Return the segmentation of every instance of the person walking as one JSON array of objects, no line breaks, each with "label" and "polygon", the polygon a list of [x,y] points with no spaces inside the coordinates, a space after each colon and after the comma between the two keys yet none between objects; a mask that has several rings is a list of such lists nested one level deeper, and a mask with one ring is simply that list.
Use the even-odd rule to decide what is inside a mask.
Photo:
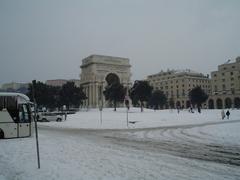
[{"label": "person walking", "polygon": [[177,106],[177,111],[179,115],[180,112],[180,106]]},{"label": "person walking", "polygon": [[228,109],[226,113],[227,119],[229,119],[230,113]]},{"label": "person walking", "polygon": [[221,114],[222,120],[225,118],[225,113],[223,109],[222,108]]}]

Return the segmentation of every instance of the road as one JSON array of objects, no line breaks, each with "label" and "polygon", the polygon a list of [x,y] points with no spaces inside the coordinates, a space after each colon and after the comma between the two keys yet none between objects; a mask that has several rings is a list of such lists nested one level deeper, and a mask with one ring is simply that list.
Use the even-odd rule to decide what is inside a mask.
[{"label": "road", "polygon": [[[195,134],[190,134],[187,130],[200,127],[213,126],[217,126],[223,124],[236,123],[240,123],[240,119],[235,121],[210,122],[196,125],[181,125],[175,126],[163,127],[140,129],[116,130],[107,130],[65,129],[61,129],[50,127],[40,127],[41,130],[49,130],[62,133],[79,135],[84,136],[89,139],[94,139],[98,142],[100,141],[105,143],[114,144],[122,147],[124,146],[129,148],[153,152],[157,153],[161,153],[168,154],[185,158],[195,159],[213,162],[218,163],[227,164],[235,166],[240,166],[240,145],[226,145],[219,143],[213,138],[208,135],[201,132],[199,136]],[[135,134],[141,134],[141,138],[140,138]]]}]

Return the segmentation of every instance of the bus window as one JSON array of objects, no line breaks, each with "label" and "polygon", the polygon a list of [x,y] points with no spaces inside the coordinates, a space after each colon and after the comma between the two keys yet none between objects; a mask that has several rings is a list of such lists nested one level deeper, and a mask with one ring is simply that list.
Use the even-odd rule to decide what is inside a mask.
[{"label": "bus window", "polygon": [[15,123],[18,123],[19,122],[19,118],[18,109],[11,109],[7,108],[8,112],[12,118]]},{"label": "bus window", "polygon": [[11,109],[17,109],[17,98],[15,97],[5,97],[5,107]]}]

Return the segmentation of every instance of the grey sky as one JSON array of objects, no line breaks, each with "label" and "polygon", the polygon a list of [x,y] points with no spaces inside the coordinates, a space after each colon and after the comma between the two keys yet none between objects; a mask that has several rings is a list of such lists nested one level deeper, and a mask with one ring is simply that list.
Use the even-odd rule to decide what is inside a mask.
[{"label": "grey sky", "polygon": [[130,58],[130,62],[132,66],[132,80],[145,78],[147,75],[156,73],[161,70],[189,68],[206,74],[217,69],[217,65],[224,63],[228,59],[233,59],[240,54],[240,0],[114,0],[16,0],[0,0],[0,84],[13,81],[18,82],[27,82],[33,79],[44,81],[48,79],[64,78],[66,79],[79,78],[81,61],[84,57],[94,54],[110,55]]}]

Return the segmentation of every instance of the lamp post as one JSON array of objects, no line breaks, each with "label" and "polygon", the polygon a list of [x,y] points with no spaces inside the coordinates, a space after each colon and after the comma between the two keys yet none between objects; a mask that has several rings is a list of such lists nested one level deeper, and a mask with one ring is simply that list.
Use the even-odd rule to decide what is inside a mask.
[{"label": "lamp post", "polygon": [[128,79],[127,88],[126,94],[124,100],[126,107],[126,113],[127,127],[128,127],[129,122],[128,117],[128,113],[130,106],[130,100],[128,92],[129,81]]},{"label": "lamp post", "polygon": [[101,84],[100,88],[101,86],[100,93],[100,100],[99,104],[100,118],[100,122],[102,126],[102,117],[103,103],[103,86],[104,80],[103,82],[102,80]]},{"label": "lamp post", "polygon": [[35,127],[36,143],[37,155],[38,165],[38,169],[40,169],[40,157],[39,148],[38,133],[37,118],[37,106],[35,96],[35,90],[36,84],[36,80],[33,80],[32,83],[32,93],[34,104],[34,117]]}]

